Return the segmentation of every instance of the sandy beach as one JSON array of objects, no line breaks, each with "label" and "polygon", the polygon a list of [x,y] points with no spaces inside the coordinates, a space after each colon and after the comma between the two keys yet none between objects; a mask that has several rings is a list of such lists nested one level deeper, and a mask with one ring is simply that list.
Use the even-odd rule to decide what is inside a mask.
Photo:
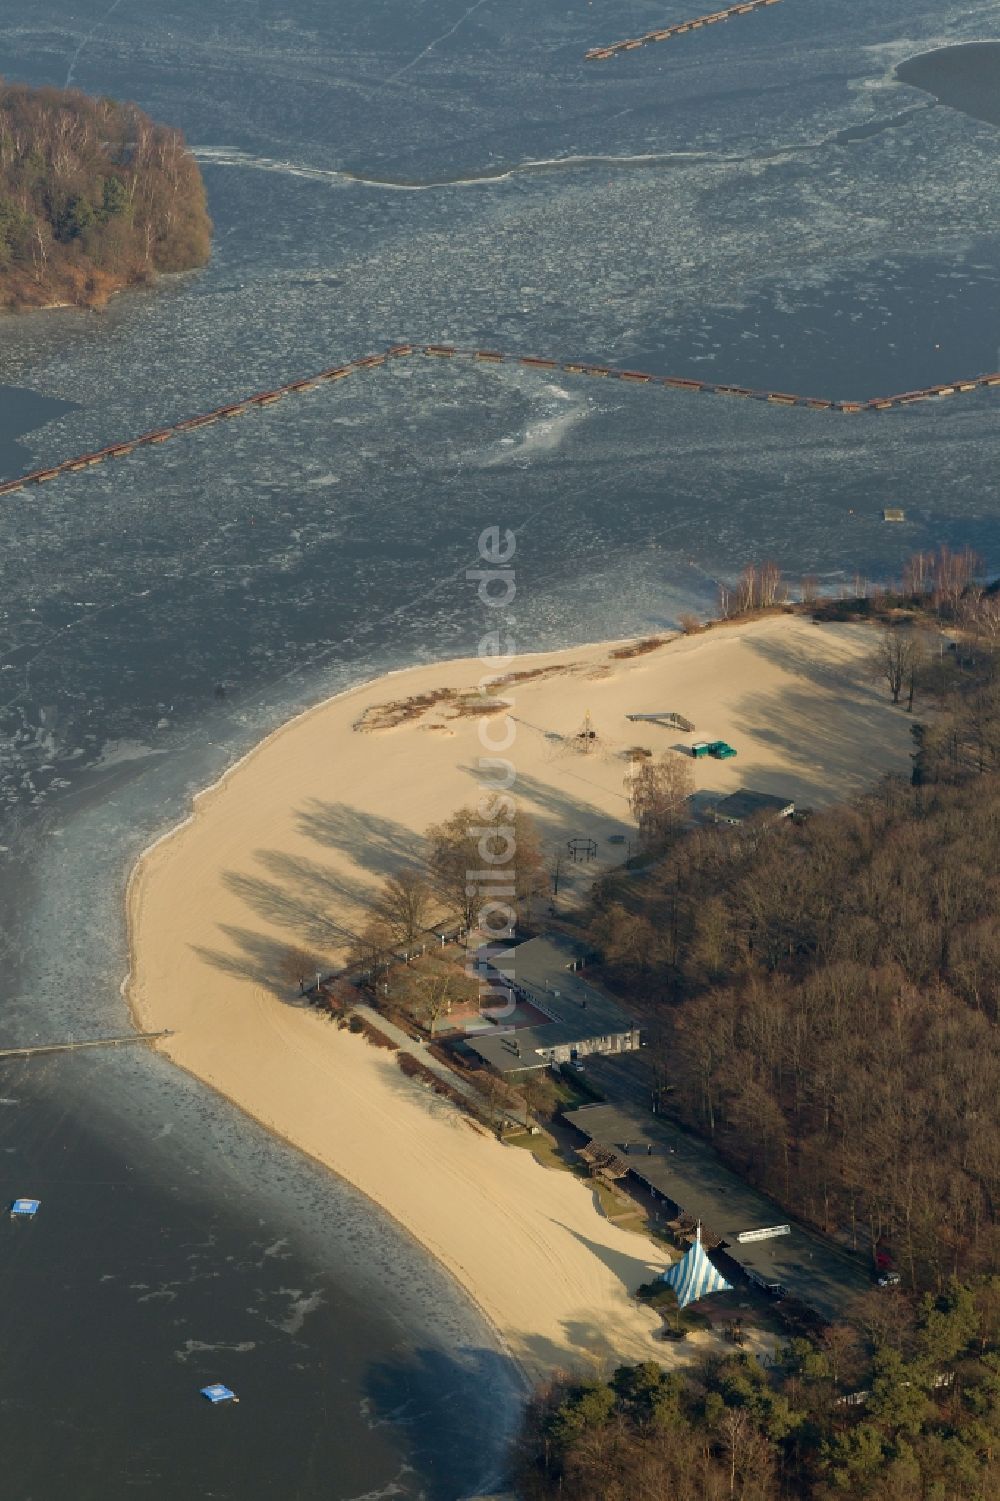
[{"label": "sandy beach", "polygon": [[[479,718],[462,709],[484,668],[472,659],[413,668],[331,699],[283,727],[195,801],[192,817],[142,856],[128,888],[131,972],[126,991],[138,1024],[175,1033],[162,1047],[168,1056],[373,1198],[448,1267],[479,1304],[530,1374],[554,1366],[597,1367],[616,1359],[667,1358],[668,1348],[651,1337],[659,1322],[629,1295],[667,1262],[660,1246],[603,1218],[585,1182],[539,1166],[528,1153],[498,1143],[398,1070],[393,1057],[281,999],[277,971],[288,948],[306,949],[332,966],[377,880],[419,854],[423,829],[478,797]],[[509,671],[526,675],[503,690],[517,731],[510,750],[520,805],[536,818],[548,850],[579,834],[597,840],[600,864],[622,859],[609,835],[635,836],[625,786],[629,747],[639,744],[657,753],[691,740],[657,725],[629,723],[628,713],[674,710],[694,721],[698,738],[729,740],[739,753],[732,762],[696,762],[697,794],[706,798],[747,786],[815,807],[852,795],[886,771],[909,772],[910,723],[866,670],[875,634],[858,625],[816,625],[804,617],[779,615],[671,641],[632,657],[608,643],[517,660]],[[587,755],[577,737],[589,712],[596,737]]]}]

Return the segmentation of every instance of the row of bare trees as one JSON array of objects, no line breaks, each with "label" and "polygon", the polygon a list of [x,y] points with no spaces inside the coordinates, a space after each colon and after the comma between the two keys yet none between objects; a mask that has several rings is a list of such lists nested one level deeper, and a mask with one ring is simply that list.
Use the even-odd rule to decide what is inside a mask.
[{"label": "row of bare trees", "polygon": [[[559,858],[545,860],[535,822],[509,799],[504,803],[485,818],[480,807],[467,806],[425,831],[422,859],[395,869],[382,882],[368,906],[350,949],[349,962],[369,984],[387,983],[387,973],[419,951],[426,950],[434,928],[451,927],[462,933],[475,930],[483,904],[500,895],[514,922],[530,922],[535,904],[559,877]],[[465,992],[454,966],[436,967],[428,962],[413,971],[412,977],[394,985],[420,1020],[431,1028]]]},{"label": "row of bare trees", "polygon": [[788,597],[788,588],[784,582],[779,565],[769,560],[759,564],[749,563],[744,567],[735,584],[720,582],[718,589],[718,607],[721,618],[729,618],[736,615],[744,615],[760,609],[767,609],[784,602]]},{"label": "row of bare trees", "polygon": [[[991,640],[1000,639],[1000,590],[982,584],[984,561],[969,547],[953,550],[944,543],[936,548],[917,552],[905,561],[899,581],[872,581],[858,574],[842,583],[836,596],[822,590],[817,577],[805,574],[793,587],[775,562],[748,563],[735,581],[719,581],[717,595],[719,617],[727,619],[783,605],[796,597],[807,606],[838,600],[862,605],[877,616],[901,608],[915,608],[924,615],[954,623],[963,629]],[[692,616],[688,617],[692,630],[697,625]]]}]

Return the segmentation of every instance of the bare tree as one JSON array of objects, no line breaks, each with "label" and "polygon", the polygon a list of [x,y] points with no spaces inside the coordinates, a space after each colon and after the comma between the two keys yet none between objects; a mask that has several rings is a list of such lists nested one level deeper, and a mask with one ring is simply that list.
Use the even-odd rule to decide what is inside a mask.
[{"label": "bare tree", "polygon": [[492,798],[497,807],[492,817],[484,817],[481,808],[467,807],[457,810],[448,820],[427,830],[429,880],[437,892],[460,915],[466,928],[474,928],[484,903],[490,900],[490,882],[481,878],[485,869],[497,874],[495,885],[514,891],[503,899],[528,909],[532,900],[545,886],[544,864],[534,821],[503,794]]},{"label": "bare tree", "polygon": [[412,948],[427,928],[434,899],[433,893],[425,875],[411,868],[403,868],[387,878],[373,905],[373,913],[381,919],[397,943],[406,950]]},{"label": "bare tree", "polygon": [[362,982],[376,986],[380,973],[389,969],[394,959],[395,942],[392,931],[381,917],[373,913],[368,919],[352,943],[349,952],[349,964],[358,971]]},{"label": "bare tree", "polygon": [[956,613],[958,623],[971,633],[993,643],[1000,639],[1000,592],[985,590],[979,585],[971,584],[963,595]]},{"label": "bare tree", "polygon": [[925,594],[929,587],[932,573],[933,555],[929,553],[919,552],[910,556],[904,565],[903,576],[903,593],[915,597],[919,597]]},{"label": "bare tree", "polygon": [[779,566],[770,560],[759,564],[749,563],[742,570],[735,588],[735,607],[731,603],[728,587],[720,584],[720,604],[724,589],[726,596],[724,615],[745,614],[757,609],[773,607],[787,598],[787,590],[783,582]]},{"label": "bare tree", "polygon": [[426,971],[415,973],[412,977],[415,994],[413,1009],[416,1019],[425,1025],[432,1039],[439,1019],[450,1014],[455,1001],[461,998],[460,978],[465,978],[456,968],[450,972],[436,966]]},{"label": "bare tree", "polygon": [[300,995],[304,993],[307,983],[313,981],[322,968],[320,962],[313,953],[297,948],[289,948],[282,954],[277,967],[278,978],[290,985],[296,985]]},{"label": "bare tree", "polygon": [[946,545],[941,545],[933,557],[932,572],[932,601],[939,614],[953,616],[957,614],[962,597],[982,567],[982,562],[968,547],[955,554]]},{"label": "bare tree", "polygon": [[932,638],[939,635],[938,628],[929,620],[922,618],[913,629],[906,669],[907,711],[912,713],[916,688],[923,670],[931,659],[932,649]]},{"label": "bare tree", "polygon": [[689,758],[669,752],[659,761],[633,763],[628,782],[629,804],[645,841],[655,843],[668,839],[684,824],[687,814],[687,801],[694,789],[693,771]]},{"label": "bare tree", "polygon": [[917,653],[916,639],[911,629],[907,627],[888,625],[882,631],[876,648],[874,668],[877,676],[884,678],[888,686],[893,704],[898,704],[903,686],[908,681]]},{"label": "bare tree", "polygon": [[788,595],[783,585],[780,568],[775,562],[766,561],[757,568],[758,601],[761,607],[767,608],[779,603]]},{"label": "bare tree", "polygon": [[748,563],[741,572],[737,585],[737,613],[744,614],[753,610],[758,603],[757,572],[755,565]]},{"label": "bare tree", "polygon": [[525,1074],[518,1083],[517,1088],[527,1107],[533,1114],[551,1117],[555,1112],[559,1104],[559,1096],[551,1076],[545,1071],[537,1070]]}]

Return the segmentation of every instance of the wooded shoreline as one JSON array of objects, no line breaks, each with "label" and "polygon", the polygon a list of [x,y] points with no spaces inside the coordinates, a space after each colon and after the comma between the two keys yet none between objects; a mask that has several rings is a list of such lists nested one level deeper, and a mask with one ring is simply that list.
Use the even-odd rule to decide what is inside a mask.
[{"label": "wooded shoreline", "polygon": [[0,308],[8,311],[75,306],[101,308],[116,291],[153,282],[162,273],[193,269],[208,261],[212,231],[200,171],[178,130],[155,123],[134,104],[90,98],[79,91],[0,84]]}]

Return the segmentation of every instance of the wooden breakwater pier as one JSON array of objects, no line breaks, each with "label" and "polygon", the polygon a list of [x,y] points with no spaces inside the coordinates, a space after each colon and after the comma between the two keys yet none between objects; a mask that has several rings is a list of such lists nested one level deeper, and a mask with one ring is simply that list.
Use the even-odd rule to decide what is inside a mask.
[{"label": "wooden breakwater pier", "polygon": [[126,1046],[149,1042],[173,1035],[170,1029],[145,1033],[133,1033],[121,1036],[18,1047],[0,1049],[0,1060],[19,1058],[91,1049]]},{"label": "wooden breakwater pier", "polygon": [[285,398],[376,369],[417,354],[435,360],[466,360],[490,367],[502,364],[534,371],[552,371],[576,377],[613,379],[625,383],[710,396],[754,400],[782,407],[797,407],[843,414],[876,413],[982,389],[1000,387],[1000,372],[989,372],[890,395],[843,400],[741,386],[709,380],[661,374],[551,356],[437,344],[403,343],[196,415],[185,418],[136,437],[67,459],[0,484],[0,497],[112,460],[123,459],[145,445],[158,445],[174,437],[274,404]]},{"label": "wooden breakwater pier", "polygon": [[603,46],[592,48],[585,55],[585,60],[592,61],[606,60],[625,52],[634,50],[652,43],[666,41],[697,30],[756,12],[776,4],[780,0],[742,0],[721,10],[653,30],[638,37],[628,38]]}]

